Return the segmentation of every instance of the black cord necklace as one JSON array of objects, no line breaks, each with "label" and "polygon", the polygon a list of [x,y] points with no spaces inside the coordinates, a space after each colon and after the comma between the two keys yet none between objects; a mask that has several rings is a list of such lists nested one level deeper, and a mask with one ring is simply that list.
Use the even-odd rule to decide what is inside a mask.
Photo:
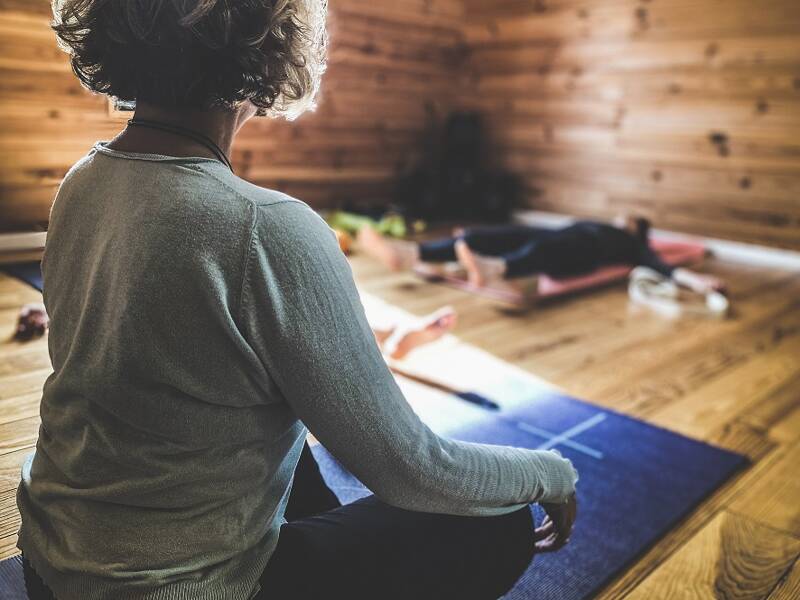
[{"label": "black cord necklace", "polygon": [[212,140],[206,136],[195,131],[167,123],[133,118],[128,121],[128,127],[143,127],[157,130],[188,138],[205,147],[221,162],[224,164],[233,172],[233,167],[231,162],[223,150]]}]

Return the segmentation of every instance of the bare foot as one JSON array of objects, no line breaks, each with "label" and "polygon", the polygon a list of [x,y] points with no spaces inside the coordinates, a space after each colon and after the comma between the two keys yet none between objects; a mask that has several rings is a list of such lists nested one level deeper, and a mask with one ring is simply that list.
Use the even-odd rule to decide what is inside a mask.
[{"label": "bare foot", "polygon": [[698,276],[698,292],[707,294],[713,292],[726,292],[726,285],[724,281],[719,278],[712,275],[700,274]]},{"label": "bare foot", "polygon": [[457,316],[453,308],[445,307],[422,319],[419,324],[403,332],[390,353],[391,358],[398,360],[403,358],[416,348],[436,341],[455,327],[457,320]]},{"label": "bare foot", "polygon": [[673,278],[680,284],[685,286],[699,294],[708,294],[712,292],[725,292],[726,287],[725,282],[721,279],[712,275],[699,273],[683,268],[678,268],[673,274]]},{"label": "bare foot", "polygon": [[359,247],[368,254],[376,258],[389,268],[395,271],[407,270],[414,266],[419,257],[419,249],[417,243],[388,238],[383,236],[370,227],[363,227],[359,230],[358,237]]},{"label": "bare foot", "polygon": [[456,254],[459,262],[467,272],[468,280],[471,285],[479,288],[484,287],[497,281],[501,281],[505,273],[506,266],[504,260],[500,258],[481,256],[472,251],[464,240],[458,240],[455,245]]},{"label": "bare foot", "polygon": [[433,279],[440,279],[445,278],[453,273],[452,269],[448,263],[438,263],[418,262],[414,267],[414,272],[423,277]]}]

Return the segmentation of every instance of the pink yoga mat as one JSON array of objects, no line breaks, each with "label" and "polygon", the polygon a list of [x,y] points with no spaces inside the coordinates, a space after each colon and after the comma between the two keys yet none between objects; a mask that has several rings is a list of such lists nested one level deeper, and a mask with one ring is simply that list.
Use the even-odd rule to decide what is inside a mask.
[{"label": "pink yoga mat", "polygon": [[[592,273],[582,276],[560,279],[555,279],[545,275],[538,275],[535,291],[528,295],[519,294],[504,289],[482,288],[475,288],[462,278],[455,276],[432,277],[421,271],[417,273],[427,279],[439,280],[449,285],[503,301],[521,304],[539,298],[555,297],[607,284],[625,279],[633,268],[627,265],[615,265],[601,268]],[[706,250],[703,243],[671,241],[655,238],[650,243],[665,262],[671,265],[680,265],[699,261],[705,256]]]}]

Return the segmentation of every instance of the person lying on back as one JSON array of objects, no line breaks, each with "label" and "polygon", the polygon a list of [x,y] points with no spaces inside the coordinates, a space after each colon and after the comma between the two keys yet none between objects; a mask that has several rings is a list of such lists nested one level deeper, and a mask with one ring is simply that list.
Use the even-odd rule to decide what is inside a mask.
[{"label": "person lying on back", "polygon": [[604,266],[618,265],[645,266],[698,293],[703,294],[724,288],[724,283],[716,277],[668,265],[651,246],[649,238],[650,222],[642,218],[626,218],[621,226],[591,221],[581,221],[564,228],[549,229],[523,225],[511,225],[484,227],[457,231],[453,237],[419,243],[385,237],[368,228],[360,230],[358,240],[361,248],[394,270],[410,269],[419,263],[438,264],[458,261],[465,268],[470,283],[477,287],[496,285],[506,281],[542,274],[558,279],[588,274]]}]

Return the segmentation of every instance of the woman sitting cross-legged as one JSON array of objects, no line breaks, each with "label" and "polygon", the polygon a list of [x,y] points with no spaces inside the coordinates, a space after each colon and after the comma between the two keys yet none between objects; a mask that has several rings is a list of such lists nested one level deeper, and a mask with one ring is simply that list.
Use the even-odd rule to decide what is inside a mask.
[{"label": "woman sitting cross-legged", "polygon": [[645,266],[700,294],[724,288],[724,283],[716,277],[669,265],[651,248],[649,238],[650,222],[641,218],[628,218],[618,226],[596,222],[579,222],[565,228],[549,229],[520,225],[495,226],[470,229],[458,232],[456,236],[420,243],[385,237],[366,227],[359,231],[358,241],[361,248],[394,270],[410,269],[420,262],[427,266],[456,261],[460,262],[473,286],[480,287],[493,285],[502,287],[514,280],[539,274],[546,274],[556,278],[584,275],[604,266],[616,265]]},{"label": "woman sitting cross-legged", "polygon": [[[54,203],[43,264],[45,305],[51,318],[49,342],[54,371],[43,389],[40,434],[35,454],[25,465],[17,502],[23,519],[19,537],[29,588],[36,597],[63,600],[282,599],[309,598],[495,599],[508,591],[536,553],[556,550],[568,540],[575,517],[575,470],[558,453],[451,441],[435,434],[414,414],[389,371],[368,324],[349,267],[331,230],[309,207],[292,197],[247,183],[234,174],[228,159],[235,134],[254,115],[295,116],[312,102],[325,62],[325,0],[58,0],[54,28],[82,82],[92,90],[137,103],[135,118],[115,140],[99,143],[68,172]],[[305,442],[308,430],[375,495],[342,507],[325,485]],[[532,525],[529,502],[541,502],[550,518],[537,530]]]}]

